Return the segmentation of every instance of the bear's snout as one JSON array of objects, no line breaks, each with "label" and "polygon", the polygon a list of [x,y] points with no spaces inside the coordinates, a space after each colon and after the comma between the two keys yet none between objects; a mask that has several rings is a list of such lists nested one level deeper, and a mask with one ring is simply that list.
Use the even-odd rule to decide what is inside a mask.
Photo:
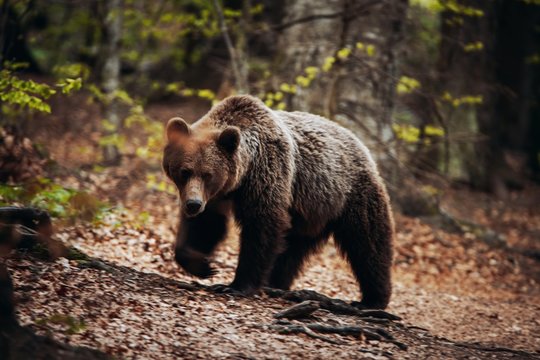
[{"label": "bear's snout", "polygon": [[184,195],[183,202],[184,213],[185,213],[187,217],[192,217],[198,215],[204,211],[205,203],[205,184],[202,178],[198,176],[191,176],[187,181],[185,188],[181,191]]},{"label": "bear's snout", "polygon": [[190,216],[194,216],[199,214],[200,213],[204,210],[204,205],[202,201],[198,199],[187,199],[185,205],[185,211],[186,215]]}]

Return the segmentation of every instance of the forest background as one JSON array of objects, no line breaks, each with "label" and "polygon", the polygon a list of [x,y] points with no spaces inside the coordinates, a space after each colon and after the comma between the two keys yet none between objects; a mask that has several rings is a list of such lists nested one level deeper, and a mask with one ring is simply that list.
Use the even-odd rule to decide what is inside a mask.
[{"label": "forest background", "polygon": [[[527,306],[528,313],[538,314],[538,302],[531,300],[538,294],[540,219],[540,3],[535,0],[326,0],[269,1],[137,0],[1,0],[0,13],[0,205],[32,206],[45,210],[52,216],[59,239],[97,258],[180,278],[169,253],[176,225],[176,190],[160,171],[164,125],[170,117],[181,116],[192,123],[227,95],[249,93],[262,99],[269,108],[317,113],[350,129],[371,149],[388,187],[396,213],[398,231],[396,265],[397,282],[457,294],[499,296]],[[346,290],[346,281],[327,278],[330,269],[341,268],[330,252],[331,261],[314,273],[304,287],[353,299],[356,295]],[[494,343],[538,350],[540,339],[519,322],[520,336],[502,329]],[[31,314],[39,305],[27,303],[19,315],[35,328],[53,326],[56,311],[45,307],[45,316]],[[459,333],[440,323],[425,325],[428,315],[419,310],[411,317],[431,330],[459,338]],[[235,245],[227,245],[227,255],[220,260],[225,267],[234,268]],[[132,354],[119,342],[100,349],[113,354]],[[12,265],[16,281],[28,281],[17,266]],[[63,319],[60,333],[71,336]],[[402,315],[408,312],[397,306],[394,310]],[[15,295],[25,297],[15,284]],[[490,326],[479,321],[480,330]],[[432,311],[440,311],[438,302]]]}]

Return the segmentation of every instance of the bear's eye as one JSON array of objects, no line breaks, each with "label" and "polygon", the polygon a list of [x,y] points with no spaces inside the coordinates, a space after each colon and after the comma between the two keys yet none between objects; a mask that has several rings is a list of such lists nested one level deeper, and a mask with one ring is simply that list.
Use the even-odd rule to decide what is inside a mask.
[{"label": "bear's eye", "polygon": [[212,174],[210,173],[203,173],[202,176],[203,180],[208,181],[210,181],[212,178]]},{"label": "bear's eye", "polygon": [[181,169],[179,173],[180,177],[181,180],[185,180],[192,176],[193,172],[192,170],[188,169]]}]

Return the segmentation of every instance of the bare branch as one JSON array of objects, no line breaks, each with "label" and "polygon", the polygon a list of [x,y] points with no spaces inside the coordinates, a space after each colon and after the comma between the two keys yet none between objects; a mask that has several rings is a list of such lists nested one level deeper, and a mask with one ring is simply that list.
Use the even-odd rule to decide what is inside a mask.
[{"label": "bare branch", "polygon": [[225,20],[223,12],[218,0],[213,0],[214,6],[217,13],[221,31],[227,48],[230,56],[231,64],[235,81],[238,93],[245,93],[249,92],[247,81],[242,75],[240,68],[240,60],[238,54],[231,40]]},{"label": "bare branch", "polygon": [[341,11],[332,13],[322,14],[316,14],[307,16],[292,20],[288,22],[275,25],[271,27],[272,30],[281,31],[296,25],[308,22],[324,19],[331,19],[341,17],[353,18],[366,12],[373,6],[377,5],[384,2],[381,0],[371,0],[354,7]]}]

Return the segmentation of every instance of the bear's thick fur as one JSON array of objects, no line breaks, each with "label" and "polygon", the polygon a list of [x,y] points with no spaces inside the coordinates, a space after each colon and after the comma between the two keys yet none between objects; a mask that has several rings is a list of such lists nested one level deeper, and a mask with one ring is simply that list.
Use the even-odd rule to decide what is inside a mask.
[{"label": "bear's thick fur", "polygon": [[393,221],[388,195],[377,168],[366,147],[349,131],[324,118],[309,113],[276,111],[269,109],[259,100],[250,96],[232,96],[216,105],[202,118],[190,126],[179,118],[172,118],[167,125],[168,143],[164,149],[163,169],[178,187],[182,209],[176,244],[176,260],[187,272],[200,277],[210,277],[214,272],[209,263],[209,258],[219,242],[226,237],[228,218],[232,214],[240,228],[241,247],[234,281],[229,285],[232,289],[251,294],[264,286],[288,289],[300,271],[307,256],[312,253],[332,235],[339,249],[349,262],[360,285],[363,296],[360,306],[374,308],[386,308],[391,292],[390,270],[392,261]]}]

